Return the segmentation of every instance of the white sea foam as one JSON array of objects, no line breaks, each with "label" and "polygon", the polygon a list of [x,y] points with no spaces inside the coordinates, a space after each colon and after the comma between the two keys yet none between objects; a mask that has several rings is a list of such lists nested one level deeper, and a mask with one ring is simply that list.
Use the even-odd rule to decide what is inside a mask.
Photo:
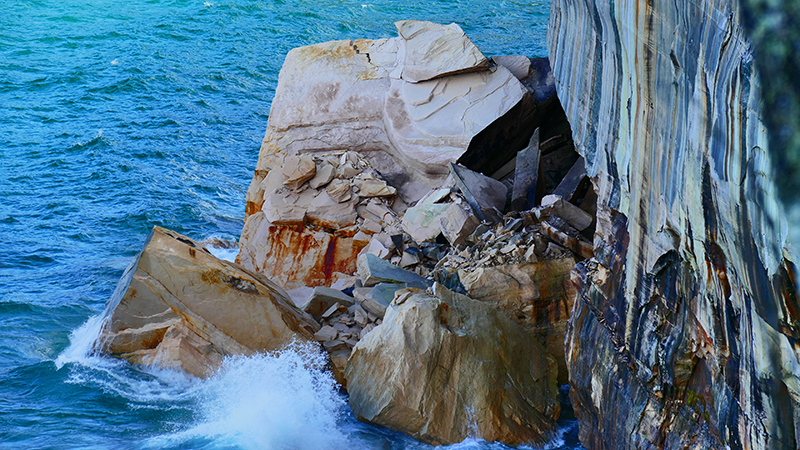
[{"label": "white sea foam", "polygon": [[197,383],[190,394],[196,402],[196,412],[200,419],[187,430],[151,439],[147,446],[153,448],[180,446],[181,442],[208,440],[244,449],[303,450],[341,449],[350,447],[346,437],[337,426],[345,401],[337,391],[334,380],[324,369],[325,358],[315,348],[296,345],[279,353],[226,359],[218,373],[206,380]]},{"label": "white sea foam", "polygon": [[70,335],[70,344],[57,358],[54,362],[58,371],[67,363],[80,363],[86,365],[93,365],[94,362],[88,360],[93,359],[93,350],[98,337],[105,321],[106,314],[104,312],[91,317],[83,324],[78,328],[72,331]]},{"label": "white sea foam", "polygon": [[200,242],[211,254],[220,259],[232,262],[234,261],[239,252],[239,248],[238,243],[234,240],[214,235],[206,238]]}]

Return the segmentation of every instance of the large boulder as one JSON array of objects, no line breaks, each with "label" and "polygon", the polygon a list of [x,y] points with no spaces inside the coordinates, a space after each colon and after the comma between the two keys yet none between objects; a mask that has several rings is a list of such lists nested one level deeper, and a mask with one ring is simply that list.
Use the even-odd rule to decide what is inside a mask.
[{"label": "large boulder", "polygon": [[514,444],[547,442],[554,434],[554,422],[560,411],[557,399],[556,363],[543,347],[524,327],[510,320],[492,305],[450,292],[437,284],[434,288],[435,296],[400,290],[387,311],[382,324],[369,333],[355,347],[345,370],[352,410],[358,419],[396,429],[431,444],[450,444],[471,437]]},{"label": "large boulder", "polygon": [[568,384],[568,374],[565,356],[564,339],[566,327],[571,314],[576,295],[575,288],[571,280],[571,272],[575,266],[575,259],[570,256],[545,260],[532,263],[512,264],[462,269],[457,272],[469,298],[494,304],[511,319],[520,324],[529,328],[555,359],[558,365],[558,385]]},{"label": "large boulder", "polygon": [[242,268],[237,264],[217,259],[198,243],[184,236],[156,226],[146,241],[144,249],[123,277],[107,308],[109,314],[97,342],[102,351],[139,363],[182,369],[196,376],[207,376],[220,364],[224,356],[277,350],[295,341],[311,341],[319,326],[310,316],[296,308],[282,289],[264,276]]}]

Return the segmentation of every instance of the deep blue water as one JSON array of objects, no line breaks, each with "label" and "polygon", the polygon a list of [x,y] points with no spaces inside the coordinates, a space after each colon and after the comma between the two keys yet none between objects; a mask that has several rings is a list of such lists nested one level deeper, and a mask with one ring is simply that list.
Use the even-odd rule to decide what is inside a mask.
[{"label": "deep blue water", "polygon": [[[69,449],[212,448],[217,449],[428,448],[400,435],[354,421],[325,373],[306,368],[297,354],[232,361],[221,375],[203,383],[174,373],[140,369],[119,361],[86,356],[81,345],[92,338],[90,319],[99,315],[122,273],[155,224],[201,239],[212,236],[236,240],[243,224],[245,192],[252,175],[283,56],[293,47],[335,39],[392,37],[394,21],[409,18],[458,23],[485,53],[543,56],[548,1],[411,1],[85,0],[32,0],[4,3],[0,16],[0,449]],[[469,440],[459,448],[503,448]],[[575,447],[574,430],[567,430],[565,448]]]}]

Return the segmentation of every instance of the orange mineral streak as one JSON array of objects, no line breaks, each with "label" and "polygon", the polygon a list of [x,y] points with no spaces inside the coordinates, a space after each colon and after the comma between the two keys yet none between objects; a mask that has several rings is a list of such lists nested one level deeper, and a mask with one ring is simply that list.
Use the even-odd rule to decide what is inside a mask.
[{"label": "orange mineral streak", "polygon": [[297,227],[277,226],[269,226],[268,238],[265,244],[267,256],[257,271],[287,287],[297,282],[308,286],[330,285],[334,281],[332,277],[335,271],[350,274],[356,271],[356,258],[363,245],[355,243],[352,238],[335,236],[329,233],[309,230],[301,226]]}]

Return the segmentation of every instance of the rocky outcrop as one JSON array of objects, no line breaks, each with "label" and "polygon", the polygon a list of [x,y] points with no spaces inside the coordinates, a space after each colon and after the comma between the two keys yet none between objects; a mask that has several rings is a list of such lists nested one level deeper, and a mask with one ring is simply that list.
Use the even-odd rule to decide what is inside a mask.
[{"label": "rocky outcrop", "polygon": [[759,75],[754,67],[750,45],[742,33],[738,2],[649,3],[553,0],[548,42],[557,88],[572,127],[574,140],[598,195],[594,259],[580,265],[575,275],[579,290],[566,340],[572,402],[579,420],[582,443],[592,449],[667,448],[719,448],[796,449],[800,440],[800,310],[794,285],[792,263],[784,258],[785,220],[776,198],[761,107]]},{"label": "rocky outcrop", "polygon": [[[254,179],[248,195],[248,215],[258,211],[258,199],[252,195],[269,171],[279,166],[279,160],[286,155],[347,150],[358,150],[398,190],[405,202],[417,201],[428,189],[439,186],[448,173],[447,163],[456,161],[468,149],[471,139],[530,95],[509,70],[500,65],[489,67],[488,61],[455,24],[444,26],[427,22],[403,21],[396,24],[400,36],[392,39],[337,41],[297,48],[288,53],[281,71]],[[531,111],[526,109],[513,112],[512,122]]]},{"label": "rocky outcrop", "polygon": [[96,344],[100,350],[138,363],[180,369],[197,376],[206,376],[219,366],[224,356],[278,350],[294,342],[310,341],[320,326],[310,317],[292,305],[284,291],[262,275],[246,270],[235,264],[215,258],[200,244],[186,237],[156,226],[148,238],[142,251],[121,281],[107,308],[110,313]]},{"label": "rocky outcrop", "polygon": [[192,240],[157,228],[109,307],[110,316],[98,345],[105,351],[139,363],[181,368],[196,375],[208,375],[226,355],[270,351],[295,340],[317,340],[328,354],[333,375],[348,391],[357,417],[400,430],[431,443],[454,443],[470,436],[513,444],[541,443],[553,437],[559,407],[555,396],[557,380],[566,381],[563,332],[576,295],[568,274],[577,261],[592,256],[595,198],[586,181],[585,165],[574,150],[568,123],[557,99],[547,61],[517,56],[485,58],[456,25],[441,26],[424,21],[397,22],[398,39],[331,42],[292,50],[283,66],[256,172],[249,189],[237,265],[217,261]]},{"label": "rocky outcrop", "polygon": [[428,443],[445,444],[460,442],[469,436],[514,444],[547,442],[554,434],[554,421],[558,414],[555,362],[525,328],[509,319],[490,304],[473,300],[435,285],[435,296],[407,291],[398,292],[381,325],[365,336],[355,347],[346,368],[351,407],[357,418],[405,432]]}]

